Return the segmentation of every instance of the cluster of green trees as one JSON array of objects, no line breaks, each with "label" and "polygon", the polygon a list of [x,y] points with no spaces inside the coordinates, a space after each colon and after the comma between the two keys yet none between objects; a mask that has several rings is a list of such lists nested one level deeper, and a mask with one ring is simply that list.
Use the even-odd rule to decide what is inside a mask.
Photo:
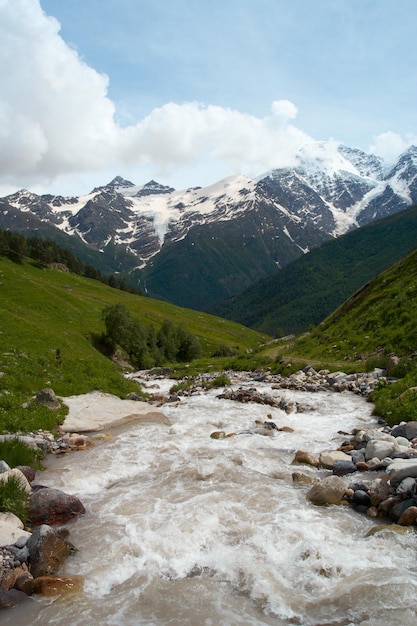
[{"label": "cluster of green trees", "polygon": [[133,293],[142,294],[140,291],[128,285],[123,277],[111,275],[107,276],[103,275],[100,271],[89,263],[84,263],[71,252],[63,248],[53,241],[32,236],[26,238],[22,234],[6,230],[0,230],[0,256],[5,256],[16,263],[22,264],[26,256],[33,259],[43,267],[56,263],[62,264],[66,266],[70,272],[97,280],[113,288]]},{"label": "cluster of green trees", "polygon": [[186,362],[200,357],[202,353],[201,346],[197,338],[185,329],[183,325],[176,325],[170,320],[165,320],[157,332],[153,325],[146,326],[138,319],[132,316],[123,304],[105,306],[102,312],[102,316],[106,330],[103,337],[108,347],[113,351],[119,346],[128,355],[132,365],[138,368],[148,368],[163,365],[169,362]]}]

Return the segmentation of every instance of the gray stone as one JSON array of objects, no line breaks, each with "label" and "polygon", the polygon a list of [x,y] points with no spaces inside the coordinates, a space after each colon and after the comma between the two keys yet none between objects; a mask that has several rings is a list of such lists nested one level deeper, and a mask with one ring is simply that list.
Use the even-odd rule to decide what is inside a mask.
[{"label": "gray stone", "polygon": [[356,464],[365,461],[365,453],[359,450],[352,450],[350,453],[351,459],[352,457],[352,462]]},{"label": "gray stone", "polygon": [[10,467],[4,460],[0,460],[0,473],[3,473],[8,471],[11,469]]},{"label": "gray stone", "polygon": [[23,602],[28,598],[27,594],[23,592],[16,589],[5,590],[0,588],[0,609],[12,608]]},{"label": "gray stone", "polygon": [[376,457],[381,460],[391,455],[393,452],[395,444],[395,439],[391,437],[391,440],[380,439],[374,440],[369,441],[366,447],[365,457],[367,461]]},{"label": "gray stone", "polygon": [[35,399],[36,403],[49,409],[54,410],[60,409],[61,405],[52,389],[45,388],[38,392]]},{"label": "gray stone", "polygon": [[401,481],[396,490],[397,494],[403,497],[409,497],[415,493],[416,489],[416,479],[412,477],[408,477]]},{"label": "gray stone", "polygon": [[369,495],[366,491],[360,490],[356,490],[350,500],[353,506],[361,506],[370,507],[371,505],[371,500]]},{"label": "gray stone", "polygon": [[335,460],[333,467],[333,474],[337,476],[342,476],[356,472],[357,468],[355,464],[351,461],[339,460]]},{"label": "gray stone", "polygon": [[404,437],[408,440],[413,440],[411,439],[417,438],[417,421],[410,421],[395,427],[393,429],[391,434],[395,437]]}]

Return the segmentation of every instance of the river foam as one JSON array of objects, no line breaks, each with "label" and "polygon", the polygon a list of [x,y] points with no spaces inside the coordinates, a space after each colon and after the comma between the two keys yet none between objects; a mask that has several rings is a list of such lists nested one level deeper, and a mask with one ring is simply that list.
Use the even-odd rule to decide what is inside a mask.
[{"label": "river foam", "polygon": [[[292,483],[292,460],[297,449],[306,449],[314,453],[337,447],[352,428],[370,424],[372,406],[360,397],[349,393],[273,391],[267,384],[256,383],[258,389],[306,404],[312,409],[290,415],[277,408],[218,399],[219,390],[202,393],[162,407],[171,424],[131,424],[91,448],[54,460],[40,481],[77,495],[87,507],[87,514],[71,526],[71,540],[80,551],[66,563],[65,573],[85,576],[84,597],[58,599],[51,603],[39,599],[32,603],[31,624],[88,626],[92,623],[131,625],[285,625],[296,624],[304,626],[410,624],[416,619],[415,599],[417,588],[416,536],[385,533],[364,537],[375,522],[345,506],[316,507],[305,500],[306,487]],[[256,420],[266,420],[268,413],[279,427],[290,426],[295,432],[273,431],[273,435],[256,434]],[[13,626],[26,624],[28,607],[13,610]],[[209,438],[215,429],[237,434],[221,440]],[[304,473],[328,475],[306,467]],[[167,388],[170,381],[161,381],[161,387]]]}]

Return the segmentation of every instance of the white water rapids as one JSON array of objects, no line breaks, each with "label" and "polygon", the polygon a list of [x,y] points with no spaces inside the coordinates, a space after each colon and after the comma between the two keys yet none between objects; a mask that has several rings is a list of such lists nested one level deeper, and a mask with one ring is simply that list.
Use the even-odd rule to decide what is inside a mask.
[{"label": "white water rapids", "polygon": [[[135,423],[119,430],[85,451],[74,452],[53,460],[37,481],[79,496],[88,513],[70,526],[70,539],[80,551],[66,562],[63,574],[81,574],[85,579],[84,593],[51,599],[32,598],[23,605],[1,614],[5,624],[53,626],[119,625],[124,626],[161,625],[166,626],[333,625],[389,626],[414,624],[417,616],[417,536],[413,533],[402,535],[386,532],[364,536],[377,523],[345,506],[317,507],[306,501],[307,485],[294,485],[291,475],[295,470],[324,477],[328,472],[290,464],[298,448],[316,453],[337,447],[346,437],[336,433],[371,424],[372,405],[350,393],[275,391],[267,384],[248,381],[247,386],[306,404],[314,409],[290,414],[269,406],[216,399],[220,389],[204,393],[161,407],[172,425]],[[274,432],[273,436],[250,434],[256,420],[265,420],[269,413],[276,425],[293,427],[294,432]],[[241,434],[221,440],[210,439],[210,434],[217,429]],[[171,386],[172,381],[157,381],[164,392]]]}]

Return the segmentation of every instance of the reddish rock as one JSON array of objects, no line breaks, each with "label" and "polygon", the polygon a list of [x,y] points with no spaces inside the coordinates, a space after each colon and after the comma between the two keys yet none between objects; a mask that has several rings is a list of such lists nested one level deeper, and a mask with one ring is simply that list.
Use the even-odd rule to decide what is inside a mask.
[{"label": "reddish rock", "polygon": [[409,526],[415,524],[417,520],[417,507],[415,506],[410,506],[403,512],[399,520],[398,521],[398,525],[403,526]]},{"label": "reddish rock", "polygon": [[29,558],[28,560],[30,572],[34,578],[41,576],[57,573],[67,557],[75,552],[76,548],[68,541],[61,536],[59,532],[47,525],[42,525],[32,533],[32,535],[26,544],[29,551]]},{"label": "reddish rock", "polygon": [[14,571],[12,568],[11,570],[7,570],[4,572],[2,574],[0,582],[0,589],[7,590],[12,589],[14,585],[15,579]]},{"label": "reddish rock", "polygon": [[53,596],[70,592],[79,592],[83,590],[83,578],[80,576],[42,576],[35,579],[34,583],[35,593],[47,596]]},{"label": "reddish rock", "polygon": [[377,507],[383,502],[389,498],[391,494],[391,490],[390,486],[387,481],[383,478],[378,478],[371,482],[369,486],[369,494],[371,501],[372,506]]},{"label": "reddish rock", "polygon": [[319,463],[317,458],[311,453],[307,451],[298,450],[293,460],[292,459],[292,464],[303,464],[312,466],[317,467]]},{"label": "reddish rock", "polygon": [[34,592],[34,580],[32,575],[27,571],[21,570],[17,576],[14,585],[14,589],[16,589],[23,592],[27,595],[32,595]]},{"label": "reddish rock", "polygon": [[393,507],[401,502],[401,498],[398,496],[391,496],[384,500],[378,505],[378,507],[379,511],[385,515],[388,515],[389,512]]},{"label": "reddish rock", "polygon": [[17,466],[17,470],[18,468],[23,474],[26,478],[29,483],[33,482],[35,478],[36,472],[32,467],[28,466]]},{"label": "reddish rock", "polygon": [[86,436],[82,434],[73,433],[65,437],[65,439],[71,449],[80,450],[86,449],[92,443],[90,439]]},{"label": "reddish rock", "polygon": [[356,463],[356,467],[358,471],[365,472],[363,471],[368,471],[369,467],[367,463],[365,462],[359,461],[361,462]]},{"label": "reddish rock", "polygon": [[55,525],[61,525],[77,518],[81,515],[85,513],[85,508],[79,499],[75,496],[67,494],[57,489],[46,487],[34,491],[31,495],[29,505],[29,521],[32,526],[37,526],[42,524]]}]

